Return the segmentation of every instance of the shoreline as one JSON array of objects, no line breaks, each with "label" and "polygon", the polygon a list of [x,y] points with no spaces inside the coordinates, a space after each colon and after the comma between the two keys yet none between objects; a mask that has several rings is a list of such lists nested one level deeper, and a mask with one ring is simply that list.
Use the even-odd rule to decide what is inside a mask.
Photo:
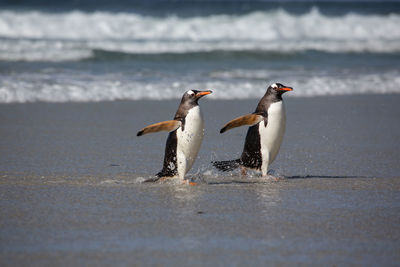
[{"label": "shoreline", "polygon": [[271,167],[275,175],[289,177],[274,182],[257,177],[245,178],[233,173],[220,173],[212,169],[210,161],[233,159],[241,153],[246,130],[243,126],[221,135],[218,130],[228,119],[254,111],[257,100],[210,101],[203,98],[200,104],[205,120],[205,137],[196,162],[187,176],[199,179],[198,186],[179,185],[175,183],[153,184],[140,182],[160,171],[164,148],[167,135],[162,133],[136,138],[136,131],[150,123],[169,119],[175,114],[178,100],[51,104],[45,103],[0,105],[0,147],[2,152],[0,159],[0,239],[2,243],[0,260],[7,265],[103,265],[107,263],[124,262],[142,265],[208,265],[213,266],[234,264],[255,266],[274,265],[392,265],[400,260],[398,250],[400,246],[400,196],[399,135],[400,95],[309,98],[285,98],[287,121],[285,137],[278,156]]},{"label": "shoreline", "polygon": [[[136,137],[138,129],[155,122],[172,119],[180,101],[176,100],[161,101],[141,100],[135,101],[85,103],[48,103],[6,104],[0,105],[0,129],[3,135],[0,145],[3,149],[3,154],[0,160],[1,171],[10,173],[31,172],[37,175],[100,174],[133,173],[152,175],[160,170],[163,158],[166,133],[157,133],[150,136]],[[400,129],[396,115],[400,113],[400,95],[387,95],[337,96],[311,98],[285,98],[287,120],[285,137],[277,158],[271,166],[278,176],[346,176],[391,177],[397,176],[400,172],[398,164],[400,147],[398,140]],[[220,135],[219,128],[230,119],[253,111],[258,101],[257,99],[243,100],[218,100],[202,99],[200,104],[205,120],[205,136],[198,158],[189,174],[202,173],[213,170],[210,164],[211,160],[224,160],[233,159],[240,155],[247,128],[242,127]]]}]

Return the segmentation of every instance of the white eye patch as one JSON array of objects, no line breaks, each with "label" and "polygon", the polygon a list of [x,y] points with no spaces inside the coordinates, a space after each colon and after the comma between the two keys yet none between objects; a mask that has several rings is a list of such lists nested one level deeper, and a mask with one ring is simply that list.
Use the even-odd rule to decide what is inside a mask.
[{"label": "white eye patch", "polygon": [[191,90],[190,90],[186,92],[188,93],[186,94],[192,95],[196,94]]},{"label": "white eye patch", "polygon": [[276,85],[276,83],[272,84],[271,87],[275,89],[275,88],[279,87]]}]

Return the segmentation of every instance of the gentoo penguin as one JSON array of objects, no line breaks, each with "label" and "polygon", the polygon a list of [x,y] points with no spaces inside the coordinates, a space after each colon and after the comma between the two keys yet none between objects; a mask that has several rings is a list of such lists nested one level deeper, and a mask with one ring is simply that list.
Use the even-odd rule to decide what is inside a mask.
[{"label": "gentoo penguin", "polygon": [[204,96],[212,93],[211,90],[204,91],[190,90],[184,93],[177,111],[173,120],[165,121],[150,125],[140,130],[136,135],[139,136],[149,133],[162,131],[166,131],[170,132],[167,139],[164,158],[163,169],[157,174],[155,178],[147,181],[155,181],[165,177],[179,177],[183,182],[185,175],[191,168],[198,154],[204,135],[204,123],[198,102],[199,99]]},{"label": "gentoo penguin", "polygon": [[286,118],[282,94],[294,90],[279,83],[275,83],[269,86],[265,94],[260,100],[254,113],[239,117],[227,123],[219,132],[222,133],[233,128],[245,125],[251,125],[248,129],[242,154],[240,159],[227,161],[216,161],[211,163],[218,169],[224,171],[230,171],[241,166],[242,174],[245,175],[247,168],[261,171],[263,176],[267,176],[268,167],[274,160],[277,155],[284,136]]}]

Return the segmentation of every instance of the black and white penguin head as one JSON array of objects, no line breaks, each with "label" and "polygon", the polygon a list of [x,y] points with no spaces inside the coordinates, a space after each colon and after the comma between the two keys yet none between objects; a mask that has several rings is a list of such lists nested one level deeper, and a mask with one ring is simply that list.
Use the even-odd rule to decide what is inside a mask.
[{"label": "black and white penguin head", "polygon": [[294,90],[293,89],[293,88],[286,86],[280,83],[273,83],[275,84],[271,84],[268,88],[268,90],[275,91],[280,93],[284,93],[290,91]]},{"label": "black and white penguin head", "polygon": [[279,83],[274,83],[270,85],[267,90],[267,94],[270,94],[275,95],[280,97],[283,93],[294,90],[292,89],[294,88],[289,87]]},{"label": "black and white penguin head", "polygon": [[278,83],[274,83],[269,86],[265,94],[261,99],[258,104],[256,110],[256,112],[267,112],[269,107],[270,107],[270,104],[282,101],[282,94],[286,92],[294,90],[293,89],[293,88],[285,86],[285,85]]},{"label": "black and white penguin head", "polygon": [[185,103],[189,104],[196,105],[198,104],[198,100],[202,97],[206,95],[210,94],[213,92],[210,90],[203,91],[193,90],[189,90],[185,92],[182,98],[182,99],[181,103]]}]

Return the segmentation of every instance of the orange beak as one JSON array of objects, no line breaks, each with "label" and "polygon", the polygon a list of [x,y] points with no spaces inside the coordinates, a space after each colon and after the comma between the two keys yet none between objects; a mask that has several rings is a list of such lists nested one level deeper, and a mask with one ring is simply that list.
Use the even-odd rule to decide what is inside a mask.
[{"label": "orange beak", "polygon": [[283,87],[285,88],[281,88],[278,90],[283,91],[293,91],[293,88],[289,87]]},{"label": "orange beak", "polygon": [[212,93],[212,91],[210,90],[206,90],[208,91],[201,91],[196,94],[196,97],[201,97]]}]

